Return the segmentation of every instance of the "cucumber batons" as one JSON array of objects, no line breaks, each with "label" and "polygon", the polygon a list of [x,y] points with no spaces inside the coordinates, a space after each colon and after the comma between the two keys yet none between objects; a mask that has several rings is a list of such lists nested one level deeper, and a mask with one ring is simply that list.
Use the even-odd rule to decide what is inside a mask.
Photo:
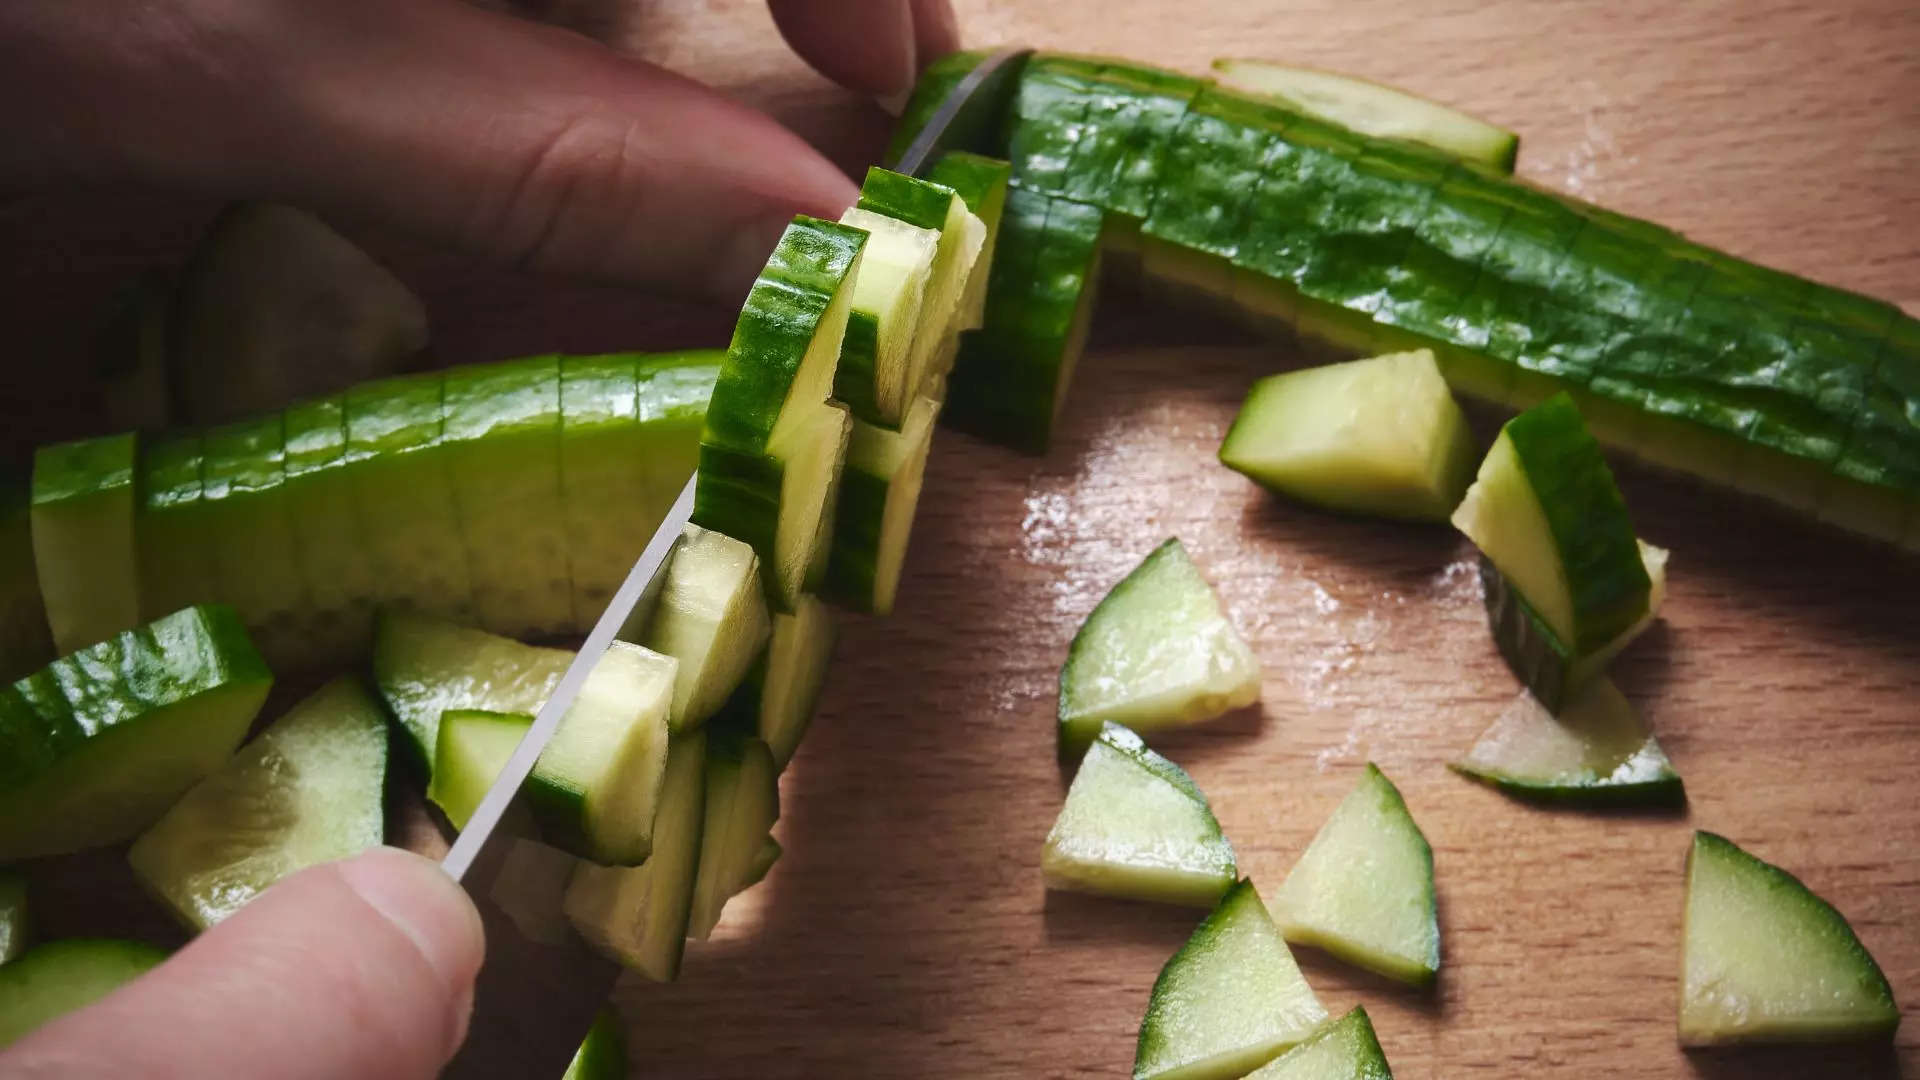
[{"label": "cucumber batons", "polygon": [[440,808],[456,832],[465,828],[470,818],[531,727],[534,717],[524,713],[502,713],[476,709],[450,709],[441,714],[433,772],[427,788],[427,799]]},{"label": "cucumber batons", "polygon": [[699,860],[686,932],[691,939],[706,940],[717,925],[727,900],[757,880],[756,872],[768,834],[779,816],[778,771],[768,746],[755,736],[724,728],[711,733],[707,744],[706,795]]}]

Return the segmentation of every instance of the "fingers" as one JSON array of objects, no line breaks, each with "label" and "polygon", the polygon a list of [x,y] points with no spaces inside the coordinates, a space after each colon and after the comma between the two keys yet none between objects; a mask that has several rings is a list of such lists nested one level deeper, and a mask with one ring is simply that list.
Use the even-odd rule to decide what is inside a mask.
[{"label": "fingers", "polygon": [[949,0],[911,0],[916,34],[916,74],[934,60],[958,50],[961,46],[961,37],[957,18]]},{"label": "fingers", "polygon": [[437,1074],[464,1037],[474,978],[484,957],[479,917],[462,891],[434,863],[396,849],[378,849],[353,860],[309,869],[286,879],[145,976],[95,1005],[37,1030],[0,1057],[0,1074],[82,1079],[139,1076],[164,1080],[243,1075],[266,1080],[326,1080],[347,1076],[387,1080],[424,1080]]},{"label": "fingers", "polygon": [[822,74],[848,88],[878,95],[894,94],[911,88],[921,66],[959,47],[959,32],[950,0],[768,0],[777,27],[792,48]]}]

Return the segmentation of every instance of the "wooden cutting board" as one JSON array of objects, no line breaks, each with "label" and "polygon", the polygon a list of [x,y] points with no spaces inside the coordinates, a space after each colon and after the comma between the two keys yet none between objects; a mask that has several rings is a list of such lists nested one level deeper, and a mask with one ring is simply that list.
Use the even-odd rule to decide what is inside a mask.
[{"label": "wooden cutting board", "polygon": [[[1397,782],[1435,849],[1446,962],[1434,993],[1413,993],[1303,950],[1303,968],[1331,1012],[1366,1003],[1399,1077],[1513,1076],[1894,1077],[1920,1068],[1920,731],[1920,563],[1695,486],[1624,466],[1620,477],[1642,535],[1674,551],[1666,617],[1615,668],[1686,778],[1691,804],[1681,816],[1533,811],[1445,770],[1517,689],[1488,640],[1468,544],[1449,530],[1342,519],[1274,501],[1213,460],[1219,439],[1252,378],[1303,361],[1294,346],[1252,344],[1212,317],[1127,301],[1104,316],[1050,455],[1026,458],[949,433],[937,441],[898,612],[888,621],[849,618],[822,713],[783,785],[782,862],[689,957],[679,984],[622,983],[617,1002],[631,1035],[636,1075],[683,1077],[1017,1077],[1126,1074],[1150,982],[1197,918],[1185,911],[1044,893],[1037,854],[1066,784],[1051,752],[1055,677],[1069,637],[1106,588],[1166,535],[1179,535],[1215,582],[1266,668],[1262,707],[1164,742],[1207,792],[1253,879],[1271,889],[1370,759]],[[1893,0],[1556,3],[1501,0],[1414,5],[1376,0],[988,3],[960,3],[967,39],[1104,52],[1198,70],[1214,55],[1268,55],[1363,74],[1459,105],[1522,132],[1521,172],[1532,180],[1666,223],[1742,255],[1920,308],[1920,8]],[[1894,1050],[1686,1055],[1673,1040],[1683,862],[1692,828],[1709,828],[1794,871],[1850,918],[1910,1013]],[[177,252],[205,211],[154,196],[40,197],[0,207],[0,304],[42,391],[5,393],[12,447],[84,427],[89,399],[59,360],[80,353],[84,312],[131,267]],[[759,103],[858,168],[886,126],[871,107],[829,86],[788,55],[758,3],[555,0],[551,16]],[[541,282],[387,243],[382,248],[428,296],[442,358],[466,361],[555,348],[659,347],[724,341],[728,315]]]}]

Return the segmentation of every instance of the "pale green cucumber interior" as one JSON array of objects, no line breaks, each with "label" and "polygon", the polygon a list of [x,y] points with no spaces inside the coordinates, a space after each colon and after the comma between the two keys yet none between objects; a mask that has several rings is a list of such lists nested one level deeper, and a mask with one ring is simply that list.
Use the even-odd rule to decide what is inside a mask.
[{"label": "pale green cucumber interior", "polygon": [[477,709],[503,713],[536,714],[574,658],[571,650],[535,647],[438,618],[404,612],[383,612],[376,626],[373,654],[374,679],[392,714],[401,725],[421,763],[431,770],[441,713],[453,709]]},{"label": "pale green cucumber interior", "polygon": [[426,796],[443,811],[456,831],[462,830],[532,725],[533,715],[522,713],[502,713],[471,709],[452,709],[441,714],[434,765]]},{"label": "pale green cucumber interior", "polygon": [[879,532],[879,544],[874,558],[872,608],[876,615],[891,614],[909,543],[939,407],[938,402],[922,397],[915,401],[900,432],[894,433],[855,421],[852,430],[845,467],[887,479],[887,494]]},{"label": "pale green cucumber interior", "polygon": [[842,283],[819,318],[767,440],[765,449],[768,454],[785,462],[809,453],[818,439],[817,430],[821,410],[832,394],[834,377],[843,344],[854,292],[852,284],[858,281],[865,257],[864,249],[853,260]]},{"label": "pale green cucumber interior", "polygon": [[676,545],[643,639],[647,648],[678,660],[670,713],[672,730],[681,731],[703,722],[720,708],[751,666],[770,633],[770,621],[761,588],[757,558],[750,546],[718,532],[689,525]]},{"label": "pale green cucumber interior", "polygon": [[1568,788],[1645,784],[1676,779],[1671,764],[1631,703],[1606,678],[1596,678],[1566,701],[1557,717],[1525,690],[1508,705],[1455,767],[1471,775],[1527,787]]},{"label": "pale green cucumber interior", "polygon": [[1503,431],[1483,460],[1474,481],[1450,519],[1487,556],[1564,643],[1574,644],[1573,603],[1566,569],[1548,521],[1509,436]]},{"label": "pale green cucumber interior", "polygon": [[1357,1006],[1339,1019],[1324,1025],[1308,1039],[1248,1076],[1245,1080],[1391,1080],[1391,1072],[1364,1007]]},{"label": "pale green cucumber interior", "polygon": [[615,640],[596,662],[580,692],[535,764],[532,781],[578,807],[579,828],[587,847],[582,854],[607,865],[636,865],[648,855],[667,749],[668,717],[676,683],[677,660],[638,645]]},{"label": "pale green cucumber interior", "polygon": [[94,1003],[166,960],[166,952],[151,945],[132,941],[78,938],[47,942],[29,950],[17,960],[0,967],[0,1049],[5,1048],[51,1020]]},{"label": "pale green cucumber interior", "polygon": [[877,322],[876,355],[874,359],[874,400],[883,417],[896,421],[904,413],[909,358],[939,242],[939,234],[875,212],[854,207],[844,212],[840,222],[869,232],[858,275],[852,282],[852,308]]},{"label": "pale green cucumber interior", "polygon": [[1667,589],[1667,567],[1671,551],[1639,540],[1638,549],[1649,580],[1648,604],[1646,613],[1619,635],[1592,653],[1576,659],[1569,670],[1568,685],[1578,687],[1596,678],[1619,653],[1645,630],[1658,617]]},{"label": "pale green cucumber interior", "polygon": [[761,739],[766,742],[777,766],[782,769],[791,760],[808,726],[826,676],[837,633],[830,607],[812,595],[803,595],[792,614],[774,615],[760,697],[757,728]]},{"label": "pale green cucumber interior", "polygon": [[777,770],[770,751],[760,739],[730,735],[711,739],[708,750],[707,791],[702,841],[687,934],[697,940],[706,940],[719,922],[726,901],[748,884],[761,848],[778,815]]},{"label": "pale green cucumber interior", "polygon": [[803,438],[797,438],[793,450],[783,461],[779,515],[775,531],[775,574],[781,606],[790,608],[810,578],[818,576],[815,567],[824,545],[830,544],[832,499],[851,432],[851,417],[845,408],[834,403],[815,407]]},{"label": "pale green cucumber interior", "polygon": [[923,394],[926,381],[932,373],[950,327],[961,314],[960,305],[968,279],[974,272],[987,235],[984,223],[967,209],[963,200],[956,194],[951,200],[947,217],[940,232],[939,244],[907,370],[903,403]]}]

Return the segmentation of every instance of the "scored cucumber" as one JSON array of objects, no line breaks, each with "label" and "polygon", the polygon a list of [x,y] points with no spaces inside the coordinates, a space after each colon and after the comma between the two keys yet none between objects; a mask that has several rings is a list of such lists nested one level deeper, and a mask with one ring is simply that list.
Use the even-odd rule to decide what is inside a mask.
[{"label": "scored cucumber", "polygon": [[829,593],[845,607],[879,616],[891,613],[897,593],[939,409],[938,402],[923,397],[914,402],[898,432],[855,419],[843,466],[834,518],[834,533],[826,579]]},{"label": "scored cucumber", "polygon": [[854,281],[850,313],[834,380],[835,397],[848,405],[855,417],[873,424],[897,428],[905,411],[909,362],[939,241],[939,234],[857,206],[846,211],[839,221],[869,233],[859,273]]},{"label": "scored cucumber", "polygon": [[1248,1076],[1245,1080],[1392,1080],[1392,1073],[1364,1007],[1356,1006],[1341,1018],[1323,1026],[1307,1039]]},{"label": "scored cucumber", "polygon": [[[378,573],[356,503],[353,465],[347,454],[346,402],[342,394],[295,404],[285,411],[286,453],[286,500],[292,516],[295,549],[312,604],[307,639],[316,668],[365,656],[371,637],[374,607],[381,593]],[[142,522],[144,547],[149,523],[161,515],[150,512]]]},{"label": "scored cucumber", "polygon": [[31,492],[31,532],[39,583],[56,650],[65,655],[139,624],[139,586],[135,534],[135,518],[138,441],[135,435],[126,434],[42,446],[35,455]]},{"label": "scored cucumber", "polygon": [[770,622],[761,590],[757,556],[747,544],[717,532],[691,525],[685,529],[669,557],[660,591],[641,638],[648,648],[679,660],[670,713],[672,731],[682,731],[704,722],[718,710],[741,683],[769,638]]},{"label": "scored cucumber", "polygon": [[610,1009],[603,1009],[596,1017],[586,1037],[563,1075],[562,1080],[625,1080],[630,1071],[626,1043],[617,1014]]},{"label": "scored cucumber", "polygon": [[954,325],[960,331],[982,326],[997,236],[1007,196],[1011,168],[1007,162],[963,151],[949,151],[939,157],[927,171],[926,180],[951,188],[960,196],[969,211],[982,222],[985,237],[961,295]]},{"label": "scored cucumber", "polygon": [[0,680],[15,679],[45,664],[54,656],[50,630],[35,568],[31,527],[31,497],[28,483],[16,476],[0,474]]},{"label": "scored cucumber", "polygon": [[353,494],[363,542],[368,545],[383,600],[393,605],[465,621],[472,611],[473,594],[463,531],[454,499],[444,442],[443,376],[433,373],[385,379],[356,386],[345,394],[346,459],[352,466]]},{"label": "scored cucumber", "polygon": [[687,931],[689,937],[705,941],[719,922],[726,901],[752,883],[763,845],[779,814],[778,771],[767,745],[756,737],[724,727],[709,734],[706,764],[706,793],[698,869],[695,878]]},{"label": "scored cucumber", "polygon": [[238,421],[205,431],[202,441],[199,523],[206,530],[198,540],[213,551],[218,589],[212,596],[232,604],[253,632],[263,654],[274,666],[292,666],[308,647],[299,631],[300,615],[312,607],[296,552],[293,519],[284,494],[285,429],[282,414],[275,412],[256,419]]},{"label": "scored cucumber", "polygon": [[525,713],[504,713],[478,709],[448,709],[440,715],[432,775],[426,791],[428,799],[442,810],[456,831],[464,829],[472,815],[531,727],[533,715]]},{"label": "scored cucumber", "polygon": [[1396,787],[1370,762],[1356,788],[1344,799],[1318,833],[1275,895],[1274,912],[1288,942],[1315,946],[1368,970],[1417,986],[1432,984],[1441,963],[1431,848],[1411,816]]},{"label": "scored cucumber", "polygon": [[1047,887],[1212,908],[1238,879],[1236,858],[1203,794],[1181,767],[1146,747],[1137,734],[1117,724],[1106,723],[1082,760],[1060,813],[1047,837],[1042,858],[1042,875]]},{"label": "scored cucumber", "polygon": [[1812,1042],[1890,1038],[1901,1019],[1886,978],[1842,915],[1790,873],[1758,859],[1717,834],[1696,831],[1688,860],[1678,1026],[1681,1044],[1690,1046],[1750,1042]]},{"label": "scored cucumber", "polygon": [[551,693],[575,655],[570,650],[535,647],[435,617],[399,611],[382,611],[373,634],[372,667],[376,686],[405,735],[415,761],[431,775],[441,714],[450,709],[478,709],[506,713],[535,714]]},{"label": "scored cucumber", "polygon": [[1250,881],[1244,880],[1233,886],[1157,976],[1140,1029],[1133,1069],[1134,1080],[1229,1080],[1243,1076],[1309,1036],[1327,1017]]},{"label": "scored cucumber", "polygon": [[0,967],[0,1050],[11,1045],[44,1024],[96,1002],[160,964],[167,956],[166,951],[142,942],[112,939],[75,938],[48,942],[35,947],[13,962]]},{"label": "scored cucumber", "polygon": [[544,839],[572,853],[605,865],[637,865],[649,855],[667,750],[669,709],[673,699],[677,661],[647,648],[615,640],[596,662],[576,698],[538,758],[527,785],[530,804],[542,826]]},{"label": "scored cucumber", "polygon": [[729,700],[724,711],[730,722],[737,715],[742,727],[754,731],[767,744],[778,768],[784,769],[793,756],[807,730],[824,684],[838,633],[829,606],[812,595],[803,595],[792,613],[775,615],[765,652]]},{"label": "scored cucumber", "polygon": [[1538,802],[1574,805],[1628,805],[1677,806],[1686,802],[1681,778],[1634,708],[1609,679],[1596,678],[1571,697],[1556,715],[1525,690],[1501,713],[1470,750],[1450,768],[1519,798]]},{"label": "scored cucumber", "polygon": [[228,917],[278,880],[306,867],[352,855],[380,844],[384,835],[383,797],[388,755],[388,731],[383,713],[357,676],[340,677],[311,694],[175,803],[128,851],[128,860],[140,882],[186,925],[202,930]]},{"label": "scored cucumber", "polygon": [[31,926],[28,899],[27,879],[24,873],[16,870],[0,870],[0,965],[4,965],[18,957],[26,948],[31,934]]},{"label": "scored cucumber", "polygon": [[129,839],[156,820],[184,791],[222,765],[241,742],[271,687],[272,677],[232,608],[208,606],[183,610],[64,657],[0,693],[0,862],[69,852]]},{"label": "scored cucumber", "polygon": [[1567,699],[1603,672],[1614,657],[1650,626],[1664,603],[1669,551],[1639,540],[1638,551],[1650,583],[1646,613],[1606,644],[1586,654],[1575,654],[1485,556],[1479,561],[1484,603],[1496,645],[1511,668],[1537,699],[1549,709],[1563,707]]},{"label": "scored cucumber", "polygon": [[1221,609],[1220,601],[1176,537],[1161,544],[1103,598],[1076,633],[1061,671],[1058,713],[1058,750],[1063,761],[1075,758],[1091,743],[1107,720],[1143,733],[1200,722],[1255,702],[1261,689],[1258,661]]}]

